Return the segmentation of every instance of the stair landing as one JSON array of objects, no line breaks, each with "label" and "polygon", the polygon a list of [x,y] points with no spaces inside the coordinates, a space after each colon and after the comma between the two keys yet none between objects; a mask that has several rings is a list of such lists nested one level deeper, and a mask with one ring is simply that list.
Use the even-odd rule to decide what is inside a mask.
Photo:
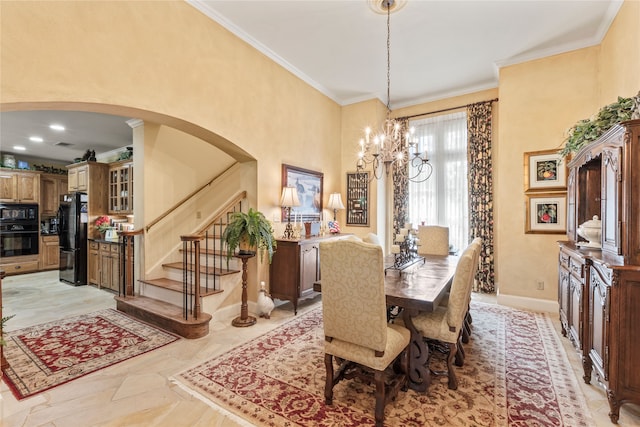
[{"label": "stair landing", "polygon": [[142,296],[128,297],[116,296],[117,309],[136,318],[188,339],[193,339],[206,336],[209,332],[209,323],[213,316],[207,313],[203,313],[195,320],[191,314],[184,320],[182,308],[162,301]]}]

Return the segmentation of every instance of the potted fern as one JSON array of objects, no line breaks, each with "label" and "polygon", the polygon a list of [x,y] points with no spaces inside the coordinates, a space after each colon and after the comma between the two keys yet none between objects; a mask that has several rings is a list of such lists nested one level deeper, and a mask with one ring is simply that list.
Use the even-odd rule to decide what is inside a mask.
[{"label": "potted fern", "polygon": [[270,264],[271,262],[274,250],[277,246],[276,241],[271,224],[262,213],[251,208],[247,213],[241,212],[235,212],[231,214],[229,223],[226,227],[222,235],[222,239],[226,246],[227,256],[228,259],[232,257],[237,249],[239,249],[239,254],[255,254],[256,250],[260,251],[261,261],[266,250]]}]

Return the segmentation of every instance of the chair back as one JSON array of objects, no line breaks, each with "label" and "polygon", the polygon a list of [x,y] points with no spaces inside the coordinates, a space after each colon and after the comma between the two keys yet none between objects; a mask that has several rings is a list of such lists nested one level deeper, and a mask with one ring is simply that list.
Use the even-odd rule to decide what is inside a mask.
[{"label": "chair back", "polygon": [[448,255],[449,251],[449,227],[432,225],[424,226],[420,225],[418,228],[418,235],[419,243],[417,251],[419,255]]},{"label": "chair back", "polygon": [[462,328],[463,321],[468,309],[469,300],[473,282],[478,264],[479,246],[481,245],[481,241],[478,237],[465,249],[458,262],[452,284],[447,305],[446,321],[450,329],[454,327],[457,332]]},{"label": "chair back", "polygon": [[320,243],[320,260],[324,332],[326,338],[334,338],[378,351],[384,351],[386,347],[387,333],[386,300],[384,288],[384,268],[382,248],[377,245],[349,240],[335,240]]}]

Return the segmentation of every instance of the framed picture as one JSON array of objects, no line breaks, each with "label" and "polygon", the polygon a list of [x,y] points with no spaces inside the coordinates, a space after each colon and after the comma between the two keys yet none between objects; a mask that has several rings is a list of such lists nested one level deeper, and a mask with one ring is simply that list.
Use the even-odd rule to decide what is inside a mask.
[{"label": "framed picture", "polygon": [[525,194],[526,202],[526,216],[525,233],[556,234],[562,234],[566,233],[566,227],[567,215],[566,211],[567,205],[567,198],[566,193],[541,193],[537,194]]},{"label": "framed picture", "polygon": [[537,191],[566,190],[567,182],[567,165],[557,150],[544,150],[546,151],[525,152],[524,155],[525,192],[532,191]]},{"label": "framed picture", "polygon": [[362,172],[360,173],[347,173],[347,207],[346,224],[352,226],[369,226],[368,206],[369,178],[368,172]]},{"label": "framed picture", "polygon": [[[282,187],[289,186],[296,187],[300,206],[291,209],[292,220],[302,222],[319,221],[321,216],[323,199],[323,173],[283,164],[282,167]],[[282,208],[282,222],[286,221],[286,210]]]}]

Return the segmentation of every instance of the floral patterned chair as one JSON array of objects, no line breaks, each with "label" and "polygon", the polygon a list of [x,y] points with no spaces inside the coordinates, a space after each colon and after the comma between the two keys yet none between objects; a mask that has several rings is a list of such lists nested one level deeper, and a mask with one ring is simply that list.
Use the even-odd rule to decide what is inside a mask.
[{"label": "floral patterned chair", "polygon": [[[322,298],[325,341],[325,365],[326,369],[325,400],[331,406],[333,398],[333,387],[341,380],[356,377],[375,384],[375,416],[376,426],[383,426],[385,405],[396,397],[400,388],[406,389],[408,356],[407,351],[410,339],[410,331],[403,326],[387,323],[383,256],[381,246],[347,239],[320,243],[320,263],[322,274]],[[334,375],[334,356],[339,367]]]},{"label": "floral patterned chair", "polygon": [[419,240],[418,248],[417,249],[418,255],[449,255],[449,227],[430,225],[426,226],[420,225],[418,228],[418,232],[417,236]]},{"label": "floral patterned chair", "polygon": [[[416,328],[426,339],[439,341],[448,347],[447,365],[448,387],[453,390],[457,389],[458,384],[453,366],[454,358],[458,366],[462,366],[464,360],[462,347],[460,343],[466,315],[469,307],[469,301],[473,282],[478,266],[478,260],[481,243],[481,239],[477,238],[467,247],[460,258],[456,268],[448,300],[445,305],[438,306],[435,311],[422,313],[412,318],[413,323]],[[443,372],[433,372],[437,374],[446,374]]]}]

